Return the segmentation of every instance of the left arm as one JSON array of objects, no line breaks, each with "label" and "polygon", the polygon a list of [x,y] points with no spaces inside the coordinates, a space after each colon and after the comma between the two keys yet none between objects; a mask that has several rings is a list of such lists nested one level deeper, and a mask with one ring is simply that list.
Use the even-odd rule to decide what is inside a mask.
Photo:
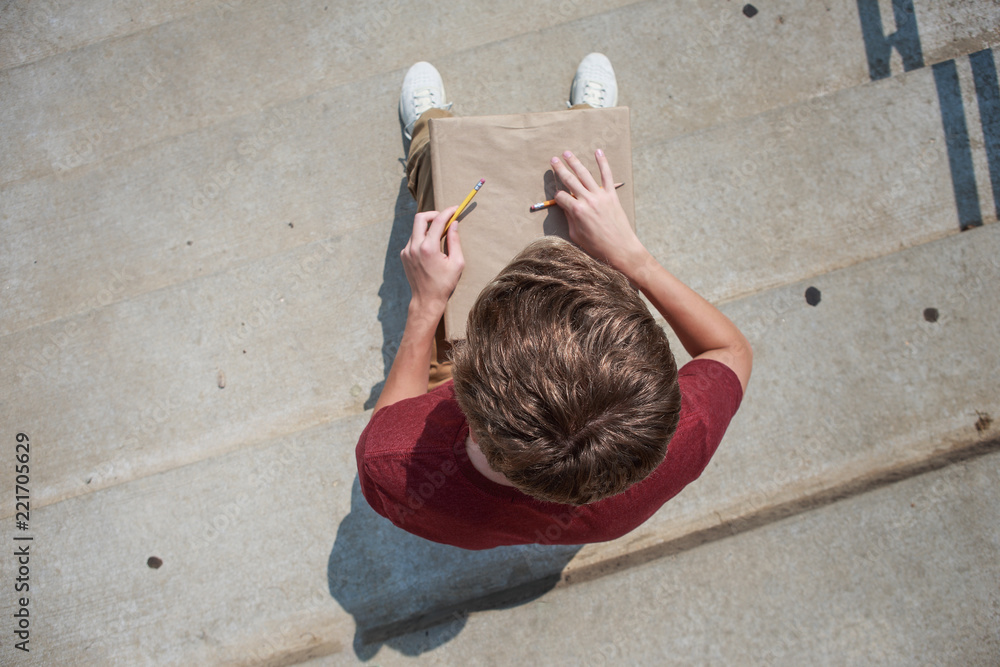
[{"label": "left arm", "polygon": [[372,413],[373,417],[381,408],[405,399],[421,395],[427,392],[431,349],[438,323],[444,313],[446,304],[460,277],[464,267],[457,222],[451,226],[446,237],[448,253],[441,251],[441,235],[447,220],[458,207],[451,207],[442,212],[432,211],[417,213],[410,239],[400,255],[411,290],[411,298],[402,340],[381,393]]}]

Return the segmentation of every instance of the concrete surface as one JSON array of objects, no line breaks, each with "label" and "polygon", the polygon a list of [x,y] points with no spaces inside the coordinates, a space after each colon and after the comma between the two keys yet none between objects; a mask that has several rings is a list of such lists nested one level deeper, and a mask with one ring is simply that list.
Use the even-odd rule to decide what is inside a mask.
[{"label": "concrete surface", "polygon": [[[14,0],[0,8],[0,414],[4,439],[30,432],[32,524],[35,542],[32,655],[0,642],[4,664],[293,664],[304,660],[500,664],[518,661],[664,663],[661,647],[628,632],[641,623],[571,623],[585,609],[647,610],[648,570],[677,583],[706,581],[705,553],[741,553],[755,536],[795,524],[795,534],[745,549],[797,575],[788,587],[769,587],[804,623],[788,634],[789,612],[776,610],[758,622],[732,617],[722,642],[699,614],[722,598],[698,598],[674,623],[688,632],[669,644],[679,663],[741,663],[740,640],[757,662],[825,662],[853,643],[884,664],[907,662],[911,643],[944,662],[980,664],[997,643],[996,599],[975,592],[965,569],[933,569],[944,619],[967,613],[962,638],[983,637],[982,652],[929,629],[921,608],[899,600],[930,600],[920,581],[898,577],[898,588],[870,602],[838,587],[804,533],[832,532],[848,504],[863,523],[885,517],[877,498],[995,459],[997,396],[1000,158],[1000,101],[991,46],[1000,43],[1000,5],[980,0],[918,3],[883,67],[862,37],[880,10],[885,34],[894,31],[890,3],[846,0],[774,2],[749,19],[739,3],[588,2],[481,4],[274,2],[76,3]],[[398,260],[415,209],[402,181],[396,101],[403,72],[415,59],[429,59],[441,69],[459,114],[547,110],[563,104],[577,59],[596,48],[612,57],[632,119],[640,235],[668,266],[724,309],[755,343],[756,363],[749,394],[719,454],[702,478],[638,531],[614,543],[562,549],[522,548],[471,554],[411,538],[374,515],[357,492],[352,451],[401,334],[408,291]],[[931,522],[919,528],[927,544],[919,563],[946,563],[949,539],[962,566],[997,560],[996,538],[966,539]],[[550,635],[526,652],[509,641],[525,618]],[[761,581],[736,568],[727,570],[726,591],[743,600]],[[843,603],[833,609],[802,601],[815,567],[816,587]],[[949,494],[950,511],[996,517],[996,506],[974,507]],[[13,465],[0,472],[4,496],[14,495]],[[550,600],[561,609],[548,621],[532,615]],[[868,553],[866,545],[845,538],[842,554]],[[919,27],[920,67],[906,37]],[[16,602],[0,595],[0,616],[10,619]],[[14,503],[2,503],[0,515],[13,527]],[[0,578],[12,579],[13,560],[3,557]],[[868,617],[883,619],[873,634],[858,623]],[[960,233],[972,214],[984,228]]]},{"label": "concrete surface", "polygon": [[[404,630],[490,608],[539,595],[738,534],[919,473],[1000,449],[995,428],[977,429],[978,415],[1000,415],[995,388],[996,347],[982,342],[1000,329],[993,286],[1000,277],[1000,226],[989,226],[819,277],[816,283],[824,296],[817,307],[805,304],[806,281],[725,305],[726,311],[746,328],[757,349],[756,390],[749,394],[721,449],[704,475],[639,529],[617,541],[578,548],[518,547],[475,553],[429,543],[398,530],[367,507],[357,486],[352,447],[367,418],[367,412],[189,464],[58,502],[34,511],[34,533],[47,552],[37,575],[46,584],[37,595],[39,656],[86,654],[89,663],[119,659],[131,664],[248,663],[273,654],[285,662],[333,653],[345,660],[370,657],[385,644],[405,652]],[[941,306],[938,322],[928,323],[921,314],[928,303]],[[865,291],[883,276],[893,276],[879,291]],[[154,571],[145,562],[154,555],[164,563]],[[85,567],[100,553],[100,567]],[[183,600],[181,616],[172,601]]]},{"label": "concrete surface", "polygon": [[[370,663],[385,667],[412,664],[414,655],[425,665],[538,665],[595,667],[605,665],[831,665],[955,665],[991,667],[1000,660],[1000,534],[1000,455],[994,454],[889,487],[592,582],[558,590],[517,608],[458,617],[435,629],[398,638],[395,651],[381,650]],[[339,655],[307,662],[312,667],[353,663]]]},{"label": "concrete surface", "polygon": [[[0,185],[0,218],[9,221],[1,252],[23,259],[0,266],[0,279],[27,295],[41,289],[49,299],[14,298],[0,334],[91,309],[124,265],[132,279],[110,296],[117,301],[366,225],[386,225],[399,193],[401,148],[396,109],[401,74],[416,58],[432,59],[441,69],[458,112],[466,115],[560,108],[568,93],[568,81],[581,54],[599,43],[620,66],[622,103],[631,106],[634,149],[733,119],[805,101],[868,81],[855,1],[835,0],[826,8],[790,1],[765,14],[748,21],[741,13],[722,13],[714,2],[688,3],[682,13],[672,3],[644,3],[582,17],[595,5],[572,0],[525,14],[527,3],[449,18],[454,34],[466,40],[469,22],[492,36],[487,44],[454,51],[400,44],[397,50],[374,46],[398,25],[424,25],[393,3],[333,19],[318,3],[299,3],[294,12],[278,4],[243,0],[231,11],[221,2],[189,17],[44,59],[33,66],[3,70],[0,81],[7,103],[0,108]],[[920,15],[927,59],[955,42],[979,49],[999,41],[1000,10],[993,2],[974,2],[975,18],[961,22],[935,6]],[[318,81],[289,64],[305,48],[317,62]],[[266,25],[266,54],[244,39]],[[53,264],[34,265],[33,248],[47,247]],[[299,31],[311,30],[337,48],[312,45]],[[61,243],[41,239],[53,225],[62,230]],[[847,126],[837,132],[848,139],[864,129]],[[356,173],[360,178],[331,180],[330,173]],[[935,117],[913,109],[915,123]],[[279,233],[289,222],[296,224],[297,234]],[[744,168],[742,159],[717,176]],[[102,71],[104,82],[80,73]],[[922,134],[908,151],[924,149]],[[469,77],[470,62],[485,64]],[[413,6],[416,16],[428,15],[426,8]],[[423,43],[434,44],[433,35],[422,34]],[[851,108],[851,121],[864,118]]]},{"label": "concrete surface", "polygon": [[[163,160],[108,166],[82,168],[52,196],[53,215],[85,200],[88,209],[70,237],[52,236],[55,224],[32,224],[32,206],[45,188],[32,181],[33,194],[24,196],[5,243],[22,266],[10,268],[9,328],[0,373],[15,389],[8,411],[28,415],[37,404],[59,403],[63,410],[45,421],[41,435],[62,445],[64,456],[40,463],[43,475],[36,502],[43,504],[219,454],[300,427],[354,413],[372,405],[372,389],[385,375],[381,343],[391,348],[402,327],[407,289],[397,258],[416,208],[393,167],[371,181],[371,201],[357,193],[331,198],[323,183],[347,165],[331,144],[324,158],[307,145],[326,127],[317,100],[310,98],[271,147],[247,157],[226,190],[199,215],[169,208],[170,179],[156,177]],[[680,276],[712,301],[733,299],[958,232],[931,71],[926,68],[680,138],[643,146],[635,155],[640,236]],[[123,228],[105,218],[101,208],[128,206],[100,186],[135,179],[160,193],[140,202],[133,214],[146,221],[122,240]],[[354,221],[372,215],[377,184],[395,195],[394,219],[361,225]],[[301,202],[268,183],[296,183],[312,198]],[[253,201],[261,222],[241,218],[232,208]],[[94,255],[107,257],[104,270],[95,268],[64,288],[66,274],[104,263]],[[335,137],[360,152],[362,139],[343,128]],[[988,175],[984,148],[972,152],[981,174]],[[65,309],[69,313],[36,327],[26,324]],[[315,159],[330,171],[302,170],[300,164]],[[894,122],[896,104],[908,109],[905,123]],[[193,139],[187,150],[169,155],[174,164],[199,144]],[[985,209],[988,204],[988,180],[979,190]],[[329,382],[334,369],[351,381]],[[80,432],[80,423],[101,424],[101,428]],[[227,378],[226,390],[217,388],[220,372]],[[345,312],[379,314],[344,318]],[[195,274],[171,287],[156,287]],[[83,312],[70,314],[81,299]]]}]

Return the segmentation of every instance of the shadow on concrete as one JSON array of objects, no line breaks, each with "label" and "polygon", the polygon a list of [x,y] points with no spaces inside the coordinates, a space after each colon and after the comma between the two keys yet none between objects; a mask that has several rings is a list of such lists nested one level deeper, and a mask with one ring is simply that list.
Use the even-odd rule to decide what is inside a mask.
[{"label": "shadow on concrete", "polygon": [[997,69],[992,49],[986,49],[969,55],[973,76],[990,176],[990,180],[996,215],[1000,219],[1000,84],[998,80]]},{"label": "shadow on concrete", "polygon": [[428,541],[405,532],[371,509],[363,495],[356,476],[351,493],[351,512],[341,521],[328,563],[328,581],[330,593],[355,619],[356,629],[353,646],[358,659],[369,660],[386,644],[404,655],[416,656],[442,645],[459,635],[470,612],[513,607],[539,597],[556,586],[563,568],[582,547],[532,545],[504,547],[481,551],[469,551]]},{"label": "shadow on concrete", "polygon": [[386,249],[383,272],[383,281],[378,293],[381,300],[378,315],[383,334],[382,353],[384,368],[383,379],[371,388],[369,396],[364,405],[364,409],[371,409],[375,404],[382,390],[400,343],[406,321],[407,311],[411,293],[400,258],[400,253],[409,239],[417,206],[407,187],[407,180],[404,176],[400,182],[394,213],[394,218]]},{"label": "shadow on concrete", "polygon": [[[983,224],[966,116],[956,61],[949,60],[932,65],[942,118],[959,226],[962,231]],[[886,34],[878,0],[857,0],[859,14],[871,81],[891,77],[890,60],[893,50],[899,52],[905,72],[925,67],[916,14],[913,0],[892,0],[893,18],[896,31]],[[994,205],[995,215],[1000,216],[1000,92],[992,49],[986,49],[969,56],[983,133]]]}]

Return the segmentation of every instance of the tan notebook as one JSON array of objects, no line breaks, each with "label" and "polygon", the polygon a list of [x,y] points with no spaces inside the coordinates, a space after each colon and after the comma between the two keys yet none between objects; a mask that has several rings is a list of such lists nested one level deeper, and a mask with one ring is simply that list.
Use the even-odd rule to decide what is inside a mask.
[{"label": "tan notebook", "polygon": [[625,106],[606,109],[582,109],[540,113],[494,116],[438,118],[429,122],[435,205],[440,209],[461,203],[481,177],[487,181],[460,218],[461,241],[467,266],[445,312],[446,336],[452,340],[464,337],[467,315],[480,292],[516,254],[535,238],[553,234],[569,239],[566,219],[558,205],[532,213],[529,206],[552,198],[559,185],[548,161],[568,149],[578,156],[600,183],[594,151],[601,147],[607,155],[615,181],[625,183],[617,192],[630,222],[635,226],[629,111]]}]

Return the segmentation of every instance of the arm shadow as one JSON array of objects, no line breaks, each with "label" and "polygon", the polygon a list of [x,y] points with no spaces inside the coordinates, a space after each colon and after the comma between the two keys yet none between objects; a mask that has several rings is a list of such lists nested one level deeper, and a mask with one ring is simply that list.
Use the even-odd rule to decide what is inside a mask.
[{"label": "arm shadow", "polygon": [[371,409],[375,405],[382,390],[400,343],[405,324],[410,296],[410,290],[400,258],[400,253],[409,239],[417,206],[407,187],[407,181],[405,177],[400,182],[395,206],[393,223],[389,235],[385,256],[383,272],[383,281],[378,293],[381,300],[378,316],[383,336],[382,350],[383,366],[383,379],[372,387],[369,396],[364,405],[364,409]]},{"label": "arm shadow", "polygon": [[358,659],[369,660],[386,644],[403,655],[416,656],[445,644],[461,632],[470,613],[483,610],[511,608],[538,598],[556,585],[565,566],[582,547],[578,545],[566,546],[526,545],[471,551],[429,541],[405,532],[372,510],[362,494],[359,479],[355,477],[351,493],[351,511],[341,522],[329,557],[327,574],[330,593],[354,618],[356,626],[353,648]]}]

